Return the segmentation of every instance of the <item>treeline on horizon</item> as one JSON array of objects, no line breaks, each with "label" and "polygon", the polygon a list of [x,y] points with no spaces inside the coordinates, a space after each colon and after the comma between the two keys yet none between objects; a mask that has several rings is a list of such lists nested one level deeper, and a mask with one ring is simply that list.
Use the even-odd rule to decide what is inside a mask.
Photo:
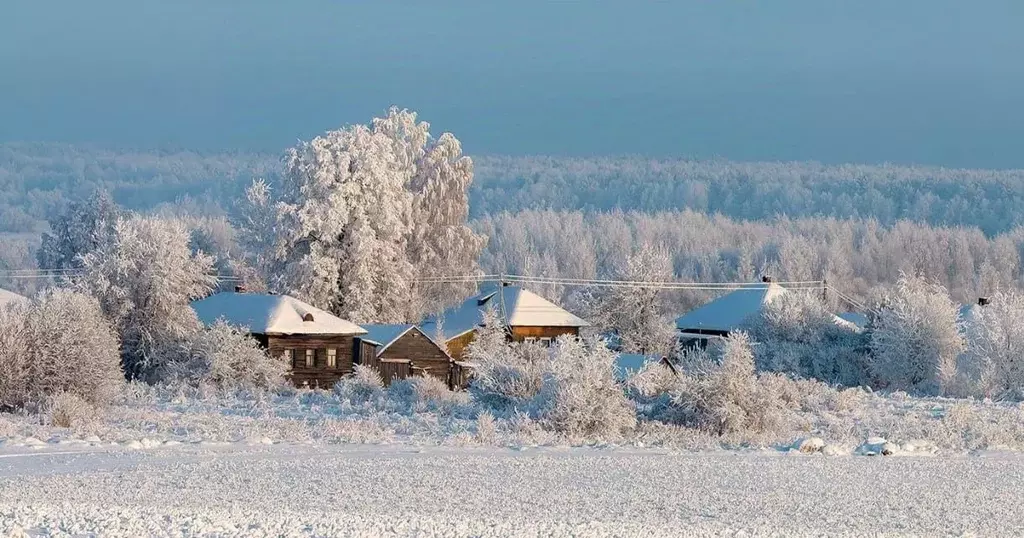
[{"label": "treeline on horizon", "polygon": [[[480,265],[487,271],[579,278],[614,277],[620,264],[643,245],[654,245],[670,254],[672,279],[697,282],[750,281],[768,273],[780,280],[825,280],[858,299],[867,301],[902,273],[923,275],[942,283],[956,300],[967,302],[996,291],[1021,288],[1020,260],[1024,252],[1024,170],[994,171],[886,166],[828,166],[812,163],[733,163],[725,161],[652,160],[638,157],[582,159],[535,157],[477,157],[470,203],[473,227],[490,237]],[[35,267],[40,233],[46,229],[46,218],[61,211],[68,202],[105,188],[126,209],[187,216],[233,241],[233,205],[253,177],[275,178],[282,164],[270,154],[125,151],[55,144],[0,144],[0,270]],[[710,292],[687,292],[672,296],[673,309],[681,312],[710,298]],[[0,278],[0,287],[32,294],[36,281]],[[573,289],[550,287],[538,291],[571,304]]]},{"label": "treeline on horizon", "polygon": [[[470,199],[473,218],[530,209],[657,212],[687,209],[744,220],[763,220],[783,215],[793,218],[820,216],[847,219],[874,219],[886,226],[905,219],[937,226],[970,226],[990,236],[1024,225],[1024,170],[971,170],[899,165],[828,165],[812,162],[768,162],[746,163],[721,160],[655,159],[637,156],[586,158],[475,156],[475,178]],[[84,196],[99,188],[109,191],[120,205],[137,211],[183,200],[211,212],[231,210],[227,201],[237,199],[253,177],[263,177],[273,185],[281,170],[280,155],[242,152],[204,153],[181,150],[120,150],[100,147],[45,143],[0,143],[0,232],[39,232],[47,218],[69,201]]]}]

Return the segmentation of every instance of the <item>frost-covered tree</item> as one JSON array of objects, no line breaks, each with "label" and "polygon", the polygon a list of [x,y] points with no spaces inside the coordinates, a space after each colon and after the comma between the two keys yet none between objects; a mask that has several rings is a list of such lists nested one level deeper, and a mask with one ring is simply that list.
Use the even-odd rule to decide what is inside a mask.
[{"label": "frost-covered tree", "polygon": [[165,371],[160,377],[166,380],[183,382],[193,385],[209,385],[223,389],[256,388],[274,388],[284,384],[284,376],[290,366],[279,357],[271,357],[248,332],[218,320],[209,327],[195,333],[186,343],[182,355],[165,366]]},{"label": "frost-covered tree", "polygon": [[79,288],[97,298],[104,313],[114,324],[121,338],[124,369],[128,377],[154,381],[164,365],[180,355],[183,343],[199,329],[199,322],[189,303],[210,293],[216,280],[211,274],[214,260],[201,252],[193,253],[189,247],[190,236],[187,228],[180,220],[133,216],[120,219],[114,224],[114,238],[83,258],[85,273],[77,284]]},{"label": "frost-covered tree", "polygon": [[[285,172],[276,196],[273,257],[282,270],[281,289],[357,322],[394,322],[415,320],[445,297],[444,286],[417,286],[415,276],[446,276],[452,272],[473,273],[483,241],[465,225],[468,212],[466,194],[472,175],[471,161],[462,156],[458,141],[448,133],[433,141],[426,122],[417,122],[414,113],[392,107],[386,117],[374,119],[370,126],[356,125],[330,132],[290,149],[285,157]],[[269,191],[257,183],[248,192],[254,210],[268,206]],[[265,229],[271,224],[262,221],[253,227]]]},{"label": "frost-covered tree", "polygon": [[[667,355],[672,351],[676,337],[674,325],[670,317],[665,314],[664,291],[656,286],[637,284],[628,286],[606,288],[597,292],[592,299],[582,299],[591,322],[602,329],[613,332],[620,343],[623,352]],[[671,281],[672,277],[671,259],[665,249],[646,244],[617,264],[615,273],[616,279],[635,283]]]},{"label": "frost-covered tree", "polygon": [[754,349],[758,370],[786,373],[849,386],[865,383],[866,337],[854,328],[840,322],[827,308],[825,304],[817,294],[806,292],[792,291],[779,296],[764,307],[759,315],[748,323],[750,337],[758,344]]},{"label": "frost-covered tree", "polygon": [[991,296],[989,304],[971,308],[964,321],[967,344],[965,352],[961,358],[962,371],[969,392],[976,396],[995,397],[1007,396],[1016,399],[1024,399],[1024,320],[1024,294],[1016,292],[1000,292]]},{"label": "frost-covered tree", "polygon": [[[473,179],[473,168],[471,158],[462,155],[461,143],[451,133],[444,133],[433,143],[427,146],[416,167],[416,172],[410,184],[414,196],[411,216],[413,225],[409,248],[410,258],[419,275],[438,275],[459,276],[479,274],[478,259],[487,239],[467,225],[469,213],[469,189]],[[458,301],[473,291],[474,283],[418,283],[418,292],[428,308],[439,308]]]},{"label": "frost-covered tree", "polygon": [[876,384],[886,388],[911,391],[926,394],[943,394],[952,389],[957,375],[957,359],[965,346],[960,332],[959,305],[950,299],[945,287],[922,278],[904,275],[877,309],[877,314],[871,324],[869,370]]},{"label": "frost-covered tree", "polygon": [[86,200],[69,204],[62,213],[49,220],[50,232],[42,234],[42,241],[37,257],[40,268],[60,270],[82,268],[81,257],[97,249],[113,235],[113,228],[122,211],[106,191],[97,190]]},{"label": "frost-covered tree", "polygon": [[40,404],[50,397],[62,393],[72,394],[92,404],[106,404],[113,398],[124,379],[121,367],[117,335],[103,314],[95,298],[63,289],[55,289],[41,295],[28,304],[0,310],[0,407],[21,407],[27,404]]}]

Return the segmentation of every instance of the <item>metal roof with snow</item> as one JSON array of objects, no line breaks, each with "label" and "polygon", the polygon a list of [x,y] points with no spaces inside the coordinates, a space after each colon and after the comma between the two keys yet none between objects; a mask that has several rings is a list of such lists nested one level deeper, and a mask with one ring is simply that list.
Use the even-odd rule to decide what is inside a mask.
[{"label": "metal roof with snow", "polygon": [[705,331],[728,332],[739,329],[751,317],[759,313],[762,307],[788,291],[777,283],[767,283],[756,287],[740,288],[735,290],[679,317],[676,321],[676,327],[683,331]]},{"label": "metal roof with snow", "polygon": [[220,319],[232,325],[248,328],[249,332],[255,334],[280,335],[360,335],[368,332],[359,326],[290,296],[270,294],[222,292],[192,303],[192,307],[203,324],[209,325]]},{"label": "metal roof with snow", "polygon": [[415,327],[415,325],[409,324],[365,324],[361,327],[367,331],[367,332],[359,337],[361,340],[375,344],[377,348],[378,355],[395,341]]},{"label": "metal roof with snow", "polygon": [[0,289],[0,308],[12,304],[26,304],[31,301],[26,297],[4,289]]},{"label": "metal roof with snow", "polygon": [[[460,305],[445,311],[440,317],[444,338],[449,340],[473,330],[483,323],[483,314],[489,308],[494,308],[508,326],[573,327],[583,327],[590,326],[587,322],[549,301],[534,293],[517,286],[489,286]],[[421,325],[424,334],[435,335],[438,321],[436,316],[430,316]]]}]

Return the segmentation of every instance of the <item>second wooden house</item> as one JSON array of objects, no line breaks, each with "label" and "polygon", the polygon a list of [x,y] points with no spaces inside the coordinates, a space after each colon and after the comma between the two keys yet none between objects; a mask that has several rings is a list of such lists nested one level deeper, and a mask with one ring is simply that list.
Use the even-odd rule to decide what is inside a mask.
[{"label": "second wooden house", "polygon": [[453,358],[459,362],[465,358],[466,348],[474,338],[476,330],[483,325],[484,312],[493,308],[507,329],[509,338],[514,341],[534,341],[547,345],[560,335],[579,335],[580,329],[589,325],[586,321],[538,295],[515,285],[490,285],[458,306],[446,311],[441,315],[428,318],[421,326],[424,333],[444,339],[446,347]]}]

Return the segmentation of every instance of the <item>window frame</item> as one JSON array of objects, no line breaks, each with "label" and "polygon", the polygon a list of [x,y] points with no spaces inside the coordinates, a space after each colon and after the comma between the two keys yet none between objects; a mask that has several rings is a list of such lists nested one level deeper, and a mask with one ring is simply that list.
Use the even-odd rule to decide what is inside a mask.
[{"label": "window frame", "polygon": [[332,369],[337,369],[337,348],[326,348],[326,367]]},{"label": "window frame", "polygon": [[316,350],[311,348],[305,349],[304,362],[304,367],[309,368],[314,368],[316,361]]}]

